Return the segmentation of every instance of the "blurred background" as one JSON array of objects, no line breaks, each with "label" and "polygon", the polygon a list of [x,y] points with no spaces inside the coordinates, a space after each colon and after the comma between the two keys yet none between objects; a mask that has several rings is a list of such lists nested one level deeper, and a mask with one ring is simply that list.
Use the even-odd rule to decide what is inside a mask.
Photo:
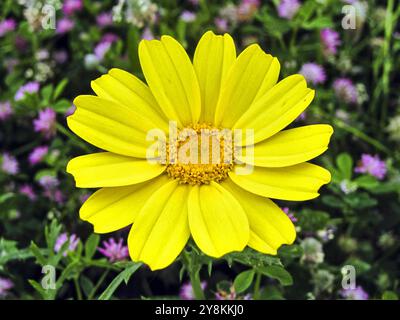
[{"label": "blurred background", "polygon": [[[399,26],[400,6],[398,1],[352,0],[271,0],[212,1],[200,0],[174,1],[127,0],[123,1],[55,0],[1,0],[0,8],[0,299],[95,299],[170,298],[193,299],[193,293],[183,261],[190,256],[191,268],[198,268],[206,298],[214,299],[395,299],[399,297],[400,233],[400,77],[400,30]],[[304,74],[310,87],[316,89],[316,97],[308,109],[295,121],[294,126],[317,123],[330,123],[335,130],[329,150],[316,161],[331,170],[333,179],[317,199],[305,202],[278,202],[296,225],[298,233],[295,245],[280,249],[278,257],[262,255],[249,250],[240,255],[232,254],[217,261],[201,255],[191,243],[177,262],[165,270],[154,272],[143,266],[138,270],[129,260],[126,245],[127,230],[100,236],[93,234],[91,225],[79,220],[79,208],[93,191],[75,188],[73,178],[65,172],[66,163],[74,156],[94,152],[94,148],[77,137],[67,128],[65,118],[74,112],[73,100],[78,94],[91,94],[90,82],[113,67],[122,68],[142,78],[137,51],[139,41],[170,34],[180,41],[192,56],[198,40],[207,29],[221,34],[228,31],[235,40],[239,52],[252,43],[258,43],[267,52],[278,58],[281,64],[281,78],[296,73]],[[262,267],[255,277],[251,270],[254,266]],[[345,287],[349,280],[353,286]]]}]

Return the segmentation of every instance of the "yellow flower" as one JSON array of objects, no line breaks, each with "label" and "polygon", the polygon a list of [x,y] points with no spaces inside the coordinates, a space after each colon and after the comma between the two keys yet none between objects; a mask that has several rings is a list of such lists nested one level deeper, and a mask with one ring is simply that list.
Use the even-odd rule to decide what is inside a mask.
[{"label": "yellow flower", "polygon": [[[153,270],[164,268],[172,263],[180,253],[191,236],[199,248],[208,256],[219,257],[233,251],[241,251],[247,246],[267,254],[275,254],[282,244],[292,244],[296,236],[294,226],[284,212],[268,198],[299,201],[317,198],[319,188],[330,181],[330,173],[321,167],[305,162],[325,152],[333,131],[330,125],[310,125],[281,131],[300,115],[313,99],[314,93],[300,74],[292,75],[278,82],[280,65],[277,59],[266,53],[256,44],[250,45],[237,57],[233,40],[228,34],[218,36],[209,31],[205,33],[199,42],[194,55],[193,64],[182,46],[170,36],[164,36],[159,40],[142,40],[139,46],[140,61],[147,85],[130,73],[119,69],[113,69],[90,84],[97,96],[82,95],[73,100],[78,110],[68,118],[68,125],[73,132],[95,146],[108,151],[77,157],[68,162],[67,171],[75,177],[77,188],[100,188],[80,208],[80,218],[94,224],[94,231],[98,233],[112,232],[132,224],[128,244],[132,260],[145,262]],[[148,138],[148,132],[157,128],[165,132],[167,138],[172,136],[169,125],[171,120],[177,123],[178,136],[189,131],[199,136],[202,130],[242,129],[253,132],[254,148],[235,155],[234,161],[224,162],[222,156],[218,163],[198,164],[171,160],[171,154],[167,154],[166,161],[147,161],[147,152],[154,141]],[[229,145],[229,140],[220,139],[220,145],[235,148],[249,144],[244,137]],[[241,174],[235,169],[244,167],[243,162],[252,169],[249,174]],[[185,143],[176,143],[178,154]],[[201,140],[200,148],[212,148]]]}]

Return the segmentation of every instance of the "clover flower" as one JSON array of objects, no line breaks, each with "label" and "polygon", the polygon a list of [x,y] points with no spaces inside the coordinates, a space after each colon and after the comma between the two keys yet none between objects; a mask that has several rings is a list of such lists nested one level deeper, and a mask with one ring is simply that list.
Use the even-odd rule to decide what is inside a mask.
[{"label": "clover flower", "polygon": [[298,0],[281,0],[277,8],[279,17],[284,18],[290,20],[294,17],[300,8],[301,4]]},{"label": "clover flower", "polygon": [[56,240],[55,246],[54,247],[54,251],[58,253],[61,249],[64,244],[68,241],[68,246],[63,255],[66,256],[68,252],[74,252],[76,248],[79,243],[80,239],[74,234],[71,234],[69,237],[67,233],[61,233]]},{"label": "clover flower", "polygon": [[[194,300],[195,298],[195,297],[192,285],[190,282],[186,282],[181,286],[179,294],[180,298],[184,300]],[[202,290],[203,290],[206,288],[207,284],[204,280],[200,285]]]},{"label": "clover flower", "polygon": [[29,82],[19,88],[14,97],[14,98],[15,101],[19,101],[23,99],[27,93],[30,94],[31,94],[35,93],[39,91],[40,86],[39,82],[34,81],[30,81],[32,82]]},{"label": "clover flower", "polygon": [[385,176],[387,171],[387,167],[385,161],[381,160],[378,155],[362,154],[362,155],[357,167],[355,168],[355,172],[358,173],[367,173],[375,177],[380,180],[384,179]]},{"label": "clover flower", "polygon": [[13,113],[13,111],[11,107],[11,103],[8,101],[3,101],[5,102],[0,102],[0,121],[3,121],[9,118]]},{"label": "clover flower", "polygon": [[28,159],[31,165],[34,165],[42,161],[45,156],[47,155],[48,151],[48,146],[38,146],[29,154]]},{"label": "clover flower", "polygon": [[322,66],[319,65],[315,63],[304,63],[299,72],[301,74],[309,81],[315,85],[324,83],[326,80],[326,76],[325,71]]},{"label": "clover flower", "polygon": [[361,286],[358,286],[353,289],[343,289],[340,291],[340,295],[344,298],[348,300],[367,300],[369,299],[369,295],[368,294]]},{"label": "clover flower", "polygon": [[333,86],[334,92],[338,99],[346,103],[353,104],[357,103],[358,95],[357,89],[351,80],[347,78],[339,78],[334,81]]},{"label": "clover flower", "polygon": [[327,55],[335,55],[337,52],[337,48],[341,43],[340,37],[339,33],[329,28],[325,28],[320,31],[320,36],[323,47],[323,52]]},{"label": "clover flower", "polygon": [[8,174],[13,175],[17,174],[19,171],[19,165],[17,159],[8,153],[6,152],[7,153],[3,153],[1,160],[1,167],[2,171]]},{"label": "clover flower", "polygon": [[47,108],[40,111],[39,112],[38,118],[34,119],[33,123],[35,132],[39,132],[43,134],[45,138],[49,139],[50,138],[56,133],[56,114],[54,110],[50,108]]},{"label": "clover flower", "polygon": [[123,245],[123,240],[121,237],[117,242],[114,238],[110,238],[106,241],[103,241],[103,248],[98,248],[99,252],[101,253],[108,258],[110,262],[114,262],[124,260],[128,257],[129,257],[128,247]]}]

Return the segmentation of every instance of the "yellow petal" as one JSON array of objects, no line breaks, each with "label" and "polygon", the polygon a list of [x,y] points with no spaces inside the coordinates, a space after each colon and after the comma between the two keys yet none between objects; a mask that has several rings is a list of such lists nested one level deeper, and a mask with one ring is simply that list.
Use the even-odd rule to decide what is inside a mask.
[{"label": "yellow petal", "polygon": [[241,251],[247,245],[249,238],[249,224],[245,213],[237,200],[225,189],[215,182],[211,182],[210,185],[193,186],[190,193],[188,205],[189,211],[189,226],[194,240],[200,249],[209,256],[216,257],[220,257],[225,254],[234,251]]},{"label": "yellow petal", "polygon": [[201,111],[201,101],[199,85],[193,66],[187,54],[184,49],[176,40],[169,36],[163,36],[160,40],[142,40],[139,45],[139,56],[142,69],[148,84],[154,96],[162,110],[169,120],[175,120],[181,127],[189,124],[196,123],[199,119]]},{"label": "yellow petal", "polygon": [[[269,90],[252,105],[250,107],[233,126],[234,129],[247,129],[254,130],[254,144],[270,137],[284,128],[300,115],[312,101],[314,96],[314,91],[308,88],[304,77],[300,75],[293,75],[284,79]],[[245,143],[243,135],[243,140],[242,144],[249,144],[249,142]]]},{"label": "yellow petal", "polygon": [[229,34],[225,34],[224,36],[216,35],[211,31],[207,31],[202,37],[199,42],[195,51],[193,62],[194,66],[199,82],[202,101],[202,107],[201,122],[212,123],[214,122],[214,115],[220,92],[221,87],[226,79],[228,72],[236,59],[236,51],[234,42]]},{"label": "yellow petal", "polygon": [[238,155],[237,159],[246,163],[264,167],[282,167],[289,166],[310,160],[323,153],[327,148],[331,136],[333,132],[333,128],[329,125],[317,124],[319,125],[310,125],[282,131],[265,140],[254,145],[253,154],[246,154],[246,148],[243,148],[243,155]]},{"label": "yellow petal", "polygon": [[133,223],[135,218],[143,206],[151,195],[169,180],[165,174],[150,181],[130,186],[103,188],[97,191],[89,197],[80,209],[80,218],[93,224],[95,233],[106,233],[115,231],[125,227]]},{"label": "yellow petal", "polygon": [[67,172],[73,175],[75,179],[77,187],[86,188],[109,187],[123,186],[143,182],[151,179],[159,175],[165,170],[165,166],[155,163],[151,163],[146,160],[123,156],[107,152],[103,152],[76,157],[70,160],[67,166]]},{"label": "yellow petal", "polygon": [[150,120],[154,125],[156,127],[168,132],[168,122],[146,84],[133,75],[123,70],[114,68],[110,70],[108,74],[102,76],[91,82],[92,88],[99,97],[110,100],[113,100],[129,108],[133,111],[140,114]]},{"label": "yellow petal", "polygon": [[253,194],[244,190],[236,185],[228,179],[222,183],[223,187],[230,191],[233,196],[237,199],[245,211],[249,222],[250,232],[249,246],[258,251],[269,254],[276,254],[279,247],[283,244],[291,244],[294,242],[296,235],[294,225],[284,212],[274,203],[270,199]]},{"label": "yellow petal", "polygon": [[265,94],[276,82],[279,76],[280,65],[277,59],[266,53],[257,45],[253,44],[246,48],[238,57],[235,63],[232,67],[225,83],[222,89],[220,98],[216,109],[215,118],[215,125],[227,128],[231,128],[244,112],[249,108],[251,104]]},{"label": "yellow petal", "polygon": [[277,199],[298,201],[307,200],[315,198],[319,195],[318,191],[321,186],[330,182],[331,176],[327,170],[319,166],[308,163],[302,163],[296,165],[280,168],[270,168],[254,167],[252,174],[243,175],[239,175],[232,171],[229,173],[229,177],[239,186],[248,191],[258,195]]},{"label": "yellow petal", "polygon": [[148,200],[136,218],[129,235],[128,240],[128,245],[131,258],[135,261],[141,261],[149,265],[152,270],[162,269],[172,263],[182,250],[187,242],[190,235],[187,214],[187,199],[189,188],[187,185],[179,185],[176,180],[172,180],[155,192]]},{"label": "yellow petal", "polygon": [[151,142],[146,140],[146,136],[148,131],[154,128],[154,124],[144,117],[128,108],[119,104],[115,101],[107,100],[94,96],[80,95],[73,101],[77,108],[74,114],[67,118],[67,122],[69,127],[74,133],[95,146],[114,153],[141,158],[146,158],[146,151]]}]

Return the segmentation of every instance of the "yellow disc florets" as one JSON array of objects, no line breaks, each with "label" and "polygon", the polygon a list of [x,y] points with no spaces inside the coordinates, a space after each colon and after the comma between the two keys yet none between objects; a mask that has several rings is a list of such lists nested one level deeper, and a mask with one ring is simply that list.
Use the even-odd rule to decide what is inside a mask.
[{"label": "yellow disc florets", "polygon": [[193,126],[184,128],[178,132],[176,141],[170,141],[167,145],[167,167],[166,172],[171,178],[178,179],[180,183],[193,185],[208,184],[212,181],[220,182],[227,178],[228,172],[232,170],[233,166],[233,153],[232,138],[230,130],[221,130],[206,124],[198,124]]}]

